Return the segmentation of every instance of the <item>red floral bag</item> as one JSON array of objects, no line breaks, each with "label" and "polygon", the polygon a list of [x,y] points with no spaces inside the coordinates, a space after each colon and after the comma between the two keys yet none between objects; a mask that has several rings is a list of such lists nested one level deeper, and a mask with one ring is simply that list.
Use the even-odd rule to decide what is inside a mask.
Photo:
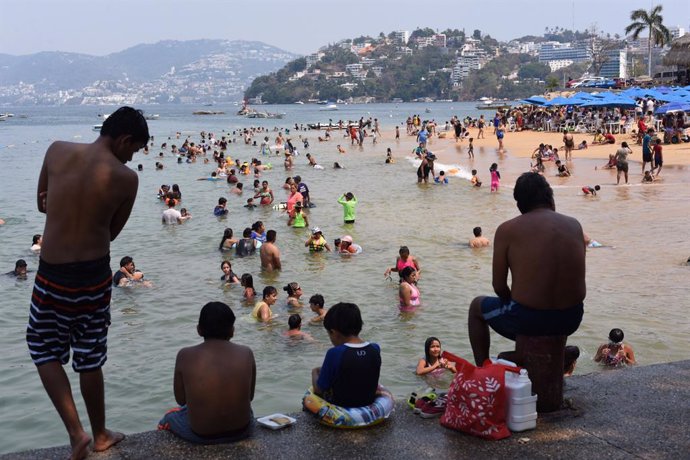
[{"label": "red floral bag", "polygon": [[440,420],[441,425],[452,429],[469,433],[483,438],[495,440],[501,439],[511,436],[506,424],[507,395],[505,387],[505,371],[519,372],[520,368],[492,362],[488,359],[482,367],[477,367],[464,359],[445,351],[442,354],[443,358],[456,363],[457,372],[448,391],[446,409]]}]

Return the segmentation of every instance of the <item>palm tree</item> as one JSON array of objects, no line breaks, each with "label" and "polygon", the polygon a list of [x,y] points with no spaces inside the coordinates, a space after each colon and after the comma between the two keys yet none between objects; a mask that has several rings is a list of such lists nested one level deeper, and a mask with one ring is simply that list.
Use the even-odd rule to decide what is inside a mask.
[{"label": "palm tree", "polygon": [[632,39],[637,40],[644,29],[649,29],[648,54],[648,74],[652,77],[652,45],[663,46],[671,41],[671,34],[667,27],[663,25],[663,18],[660,13],[663,7],[662,5],[657,5],[649,12],[643,9],[633,10],[630,17],[633,22],[624,29],[626,34],[633,32]]}]

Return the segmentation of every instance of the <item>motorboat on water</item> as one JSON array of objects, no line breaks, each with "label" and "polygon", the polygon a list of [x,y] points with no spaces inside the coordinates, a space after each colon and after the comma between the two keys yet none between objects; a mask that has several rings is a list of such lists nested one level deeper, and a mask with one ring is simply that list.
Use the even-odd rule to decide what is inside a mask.
[{"label": "motorboat on water", "polygon": [[508,109],[512,106],[510,104],[503,102],[498,102],[486,97],[480,98],[480,103],[476,107],[477,109],[482,110],[497,110]]},{"label": "motorboat on water", "polygon": [[335,111],[339,110],[338,106],[334,103],[330,103],[330,104],[323,105],[323,106],[318,109],[321,111]]},{"label": "motorboat on water", "polygon": [[148,120],[157,120],[161,117],[160,116],[159,114],[147,114],[146,116],[145,114],[145,119]]}]

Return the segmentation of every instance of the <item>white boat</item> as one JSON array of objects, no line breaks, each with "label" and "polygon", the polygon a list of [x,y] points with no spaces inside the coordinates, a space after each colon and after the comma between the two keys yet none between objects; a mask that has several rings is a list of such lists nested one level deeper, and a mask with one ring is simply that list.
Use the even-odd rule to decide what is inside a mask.
[{"label": "white boat", "polygon": [[159,114],[147,114],[149,115],[145,115],[145,119],[148,120],[158,120],[160,116]]},{"label": "white boat", "polygon": [[484,97],[480,99],[480,103],[476,107],[477,109],[482,110],[496,110],[507,109],[511,107],[511,105],[503,102],[496,102],[488,98]]},{"label": "white boat", "polygon": [[294,103],[294,104],[303,105],[304,105],[304,102],[302,101],[297,101],[295,102]]},{"label": "white boat", "polygon": [[100,125],[93,125],[92,130],[98,132],[100,132],[102,127],[102,124],[98,124]]},{"label": "white boat", "polygon": [[339,110],[338,106],[335,104],[331,103],[323,106],[318,109],[321,111],[335,111]]}]

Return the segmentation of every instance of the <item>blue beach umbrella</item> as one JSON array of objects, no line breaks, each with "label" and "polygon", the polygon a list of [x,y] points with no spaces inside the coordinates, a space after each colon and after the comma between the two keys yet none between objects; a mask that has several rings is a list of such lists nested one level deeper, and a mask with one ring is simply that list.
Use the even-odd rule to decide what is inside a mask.
[{"label": "blue beach umbrella", "polygon": [[583,101],[576,99],[561,97],[560,96],[555,98],[544,103],[544,106],[550,107],[553,106],[578,105],[582,104]]},{"label": "blue beach umbrella", "polygon": [[659,115],[660,114],[664,114],[674,112],[690,112],[690,101],[688,102],[671,102],[663,105],[659,107],[655,110],[655,114]]},{"label": "blue beach umbrella", "polygon": [[520,102],[525,104],[534,105],[544,105],[547,101],[548,100],[544,97],[540,96],[532,96],[528,98],[521,101]]}]

